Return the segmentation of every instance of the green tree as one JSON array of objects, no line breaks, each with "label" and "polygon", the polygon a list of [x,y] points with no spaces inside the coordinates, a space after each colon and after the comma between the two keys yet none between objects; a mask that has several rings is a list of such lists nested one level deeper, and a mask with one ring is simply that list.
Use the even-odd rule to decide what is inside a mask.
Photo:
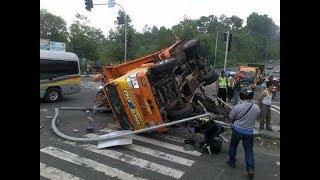
[{"label": "green tree", "polygon": [[260,15],[254,12],[255,13],[250,14],[248,18],[247,19],[247,26],[251,34],[255,35],[256,34],[261,34],[268,38],[274,38],[276,37],[279,30],[279,28],[274,22],[271,18],[266,15]]},{"label": "green tree", "polygon": [[40,9],[40,37],[43,38],[49,39],[53,41],[55,41],[67,43],[68,41],[68,36],[67,25],[65,21],[59,16],[54,15],[48,12],[48,11],[44,9]]},{"label": "green tree", "polygon": [[85,58],[89,60],[90,61],[95,61],[100,59],[101,57],[101,52],[102,46],[105,42],[105,38],[101,30],[87,25],[89,23],[88,18],[82,15],[78,14],[76,16],[77,19],[71,24],[70,29],[70,43],[69,43],[71,51],[75,53],[81,58]]},{"label": "green tree", "polygon": [[243,20],[240,18],[234,15],[229,18],[229,19],[231,23],[231,29],[236,29],[237,30],[241,28],[243,23]]}]

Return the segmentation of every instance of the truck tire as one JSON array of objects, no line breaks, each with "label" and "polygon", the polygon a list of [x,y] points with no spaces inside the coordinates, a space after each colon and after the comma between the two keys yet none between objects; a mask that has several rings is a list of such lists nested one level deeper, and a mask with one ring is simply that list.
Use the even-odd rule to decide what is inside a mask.
[{"label": "truck tire", "polygon": [[186,103],[184,107],[182,109],[169,111],[167,114],[169,119],[170,120],[177,120],[189,117],[193,116],[192,115],[194,110],[192,104],[188,103]]},{"label": "truck tire", "polygon": [[151,75],[156,76],[162,73],[172,69],[174,67],[178,65],[178,61],[174,58],[169,58],[171,59],[167,59],[161,62],[160,62],[151,68],[150,67]]},{"label": "truck tire", "polygon": [[188,53],[194,50],[197,50],[199,48],[200,44],[200,43],[199,39],[195,38],[196,39],[193,39],[189,41],[185,44],[184,44],[183,48],[182,48],[185,53]]},{"label": "truck tire", "polygon": [[203,86],[207,86],[213,83],[218,80],[219,76],[218,75],[215,71],[216,70],[212,69],[209,71],[208,72],[202,79],[202,82],[204,82]]},{"label": "truck tire", "polygon": [[45,97],[44,98],[46,102],[50,102],[51,103],[56,102],[60,100],[61,100],[62,96],[62,94],[60,88],[56,87],[52,87],[48,89],[47,88],[45,95]]}]

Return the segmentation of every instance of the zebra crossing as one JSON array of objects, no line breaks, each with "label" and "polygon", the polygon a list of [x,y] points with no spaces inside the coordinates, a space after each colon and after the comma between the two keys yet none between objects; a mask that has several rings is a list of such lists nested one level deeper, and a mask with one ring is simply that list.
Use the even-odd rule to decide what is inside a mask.
[{"label": "zebra crossing", "polygon": [[[194,164],[201,154],[200,152],[194,150],[189,152],[182,147],[183,138],[167,135],[162,136],[158,135],[153,135],[152,137],[140,135],[134,135],[133,140],[133,144],[116,147],[101,149],[97,149],[97,146],[93,144],[79,144],[67,141],[63,141],[64,145],[68,146],[68,148],[53,145],[40,149],[40,155],[41,153],[59,160],[74,164],[76,166],[80,166],[88,169],[88,171],[93,171],[107,176],[103,179],[159,179],[158,176],[164,179],[180,179],[189,168]],[[49,162],[44,162],[40,160],[40,176],[50,179],[88,179],[74,172],[67,172],[62,168],[52,166]],[[105,128],[95,133],[87,134],[86,137],[94,137],[114,131],[113,129]],[[135,173],[129,172],[124,166],[131,168],[138,168],[140,173]],[[111,160],[106,162],[97,161],[95,160],[101,158],[107,158]],[[78,152],[75,148],[79,148],[83,151],[85,151],[86,156]],[[152,173],[151,177],[146,175],[145,173]],[[121,166],[114,166],[115,163]],[[157,136],[157,140],[153,138]]]}]

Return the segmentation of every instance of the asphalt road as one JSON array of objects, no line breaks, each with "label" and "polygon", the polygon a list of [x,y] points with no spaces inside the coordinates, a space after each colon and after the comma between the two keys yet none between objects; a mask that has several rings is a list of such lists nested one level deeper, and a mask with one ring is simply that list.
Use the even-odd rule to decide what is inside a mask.
[{"label": "asphalt road", "polygon": [[[171,128],[167,134],[161,134],[151,133],[134,136],[133,145],[128,145],[120,147],[114,147],[101,150],[97,150],[96,144],[80,144],[71,143],[57,137],[51,129],[51,116],[53,116],[53,108],[64,106],[93,106],[92,101],[99,85],[91,82],[86,79],[83,82],[81,93],[64,97],[63,101],[51,104],[40,102],[40,179],[146,179],[180,179],[184,180],[191,179],[202,179],[206,180],[219,179],[246,179],[243,148],[239,146],[237,158],[238,160],[236,169],[229,168],[226,164],[228,148],[228,144],[223,144],[222,150],[219,154],[211,156],[198,150],[194,150],[182,143],[188,134],[180,128]],[[113,119],[112,114],[102,113],[96,113],[92,114],[84,112],[74,111],[62,111],[59,117],[60,123],[58,127],[61,131],[67,134],[79,137],[89,137],[104,134],[112,129],[116,129]],[[280,155],[279,151],[267,150],[255,145],[255,163],[256,161],[255,179],[280,179],[280,165],[275,162],[280,162]],[[95,132],[88,135],[85,131],[88,126],[95,127]]]}]

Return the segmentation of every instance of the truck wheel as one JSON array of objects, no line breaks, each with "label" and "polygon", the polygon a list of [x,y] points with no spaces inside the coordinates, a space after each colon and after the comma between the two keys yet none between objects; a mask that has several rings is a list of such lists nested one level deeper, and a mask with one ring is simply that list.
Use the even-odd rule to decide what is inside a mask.
[{"label": "truck wheel", "polygon": [[174,67],[178,65],[178,61],[174,58],[169,58],[171,59],[167,59],[163,61],[161,61],[157,64],[151,68],[150,67],[151,75],[156,76],[162,73],[172,69]]},{"label": "truck wheel", "polygon": [[194,108],[193,110],[193,108],[192,104],[188,103],[187,102],[183,108],[179,110],[175,110],[169,111],[167,115],[170,120],[177,120],[185,118],[192,116]]},{"label": "truck wheel", "polygon": [[185,44],[184,43],[183,50],[186,54],[187,53],[192,51],[196,49],[198,49],[198,48],[200,45],[200,41],[196,38],[194,39],[193,39],[189,41]]},{"label": "truck wheel", "polygon": [[48,102],[56,102],[60,100],[61,100],[62,96],[62,94],[60,88],[54,87],[52,88],[47,89],[45,96],[45,101]]},{"label": "truck wheel", "polygon": [[208,72],[202,79],[202,82],[204,82],[203,86],[207,86],[213,83],[217,80],[218,80],[219,76],[218,75],[215,71],[216,70],[212,69],[209,71]]}]

